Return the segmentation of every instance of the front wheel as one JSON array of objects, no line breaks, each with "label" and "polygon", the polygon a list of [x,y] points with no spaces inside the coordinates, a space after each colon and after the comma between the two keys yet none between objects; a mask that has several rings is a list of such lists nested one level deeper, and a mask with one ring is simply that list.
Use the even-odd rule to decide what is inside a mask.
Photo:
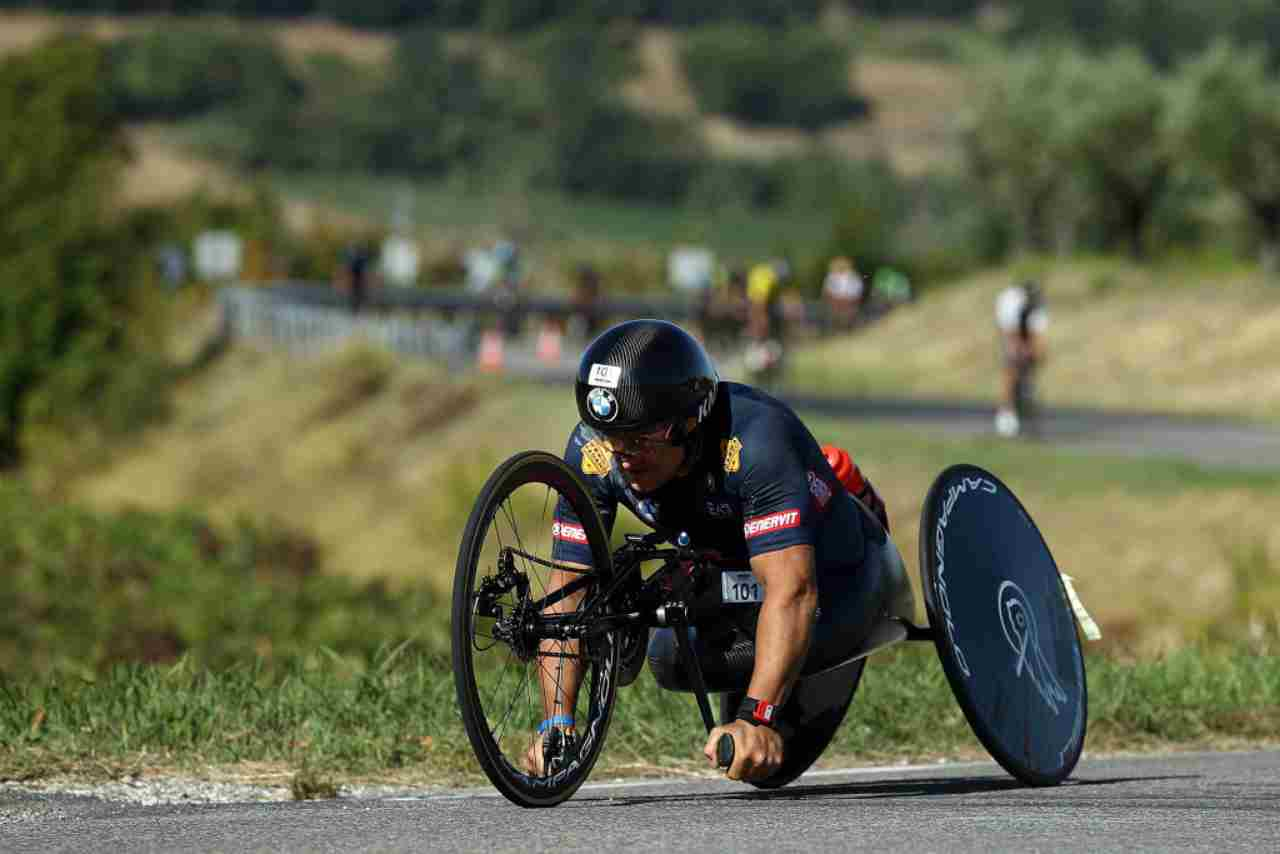
[{"label": "front wheel", "polygon": [[[594,614],[606,614],[608,604],[601,601],[613,576],[608,541],[600,516],[577,475],[559,458],[541,451],[518,454],[500,465],[481,490],[463,534],[456,568],[452,613],[452,653],[456,690],[465,729],[482,769],[502,795],[524,807],[554,806],[571,796],[587,777],[603,746],[616,697],[620,640],[615,633],[584,632]],[[571,731],[554,725],[540,738],[539,725],[550,719],[574,721]],[[541,757],[541,769],[529,762],[531,749]],[[579,559],[571,563],[559,552],[573,551]]]}]

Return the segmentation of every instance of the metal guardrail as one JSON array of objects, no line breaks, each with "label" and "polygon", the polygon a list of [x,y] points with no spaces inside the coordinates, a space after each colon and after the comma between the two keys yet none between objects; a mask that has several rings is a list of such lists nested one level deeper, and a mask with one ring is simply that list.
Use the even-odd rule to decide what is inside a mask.
[{"label": "metal guardrail", "polygon": [[282,288],[227,287],[220,290],[218,296],[224,315],[224,321],[233,337],[254,340],[267,340],[292,352],[307,354],[316,354],[338,350],[352,338],[361,337],[394,352],[413,356],[437,358],[453,363],[470,358],[472,330],[470,324],[452,323],[438,317],[398,312],[364,312],[354,315],[339,301],[299,301],[297,292]]},{"label": "metal guardrail", "polygon": [[[313,354],[337,350],[353,337],[360,337],[399,354],[440,359],[455,367],[476,363],[482,332],[496,320],[511,333],[528,326],[526,320],[539,317],[566,318],[583,313],[583,307],[566,297],[531,293],[506,296],[452,289],[377,288],[367,293],[358,312],[352,312],[348,297],[327,284],[308,282],[287,282],[278,284],[225,286],[218,293],[228,331],[232,337],[271,342],[294,353]],[[675,321],[699,319],[701,307],[691,300],[669,297],[634,298],[613,296],[597,300],[589,309],[596,321],[626,317],[655,317]],[[786,323],[798,322],[819,333],[829,330],[831,321],[824,303],[813,300],[794,305]],[[871,322],[888,308],[873,304],[864,308],[859,322]]]}]

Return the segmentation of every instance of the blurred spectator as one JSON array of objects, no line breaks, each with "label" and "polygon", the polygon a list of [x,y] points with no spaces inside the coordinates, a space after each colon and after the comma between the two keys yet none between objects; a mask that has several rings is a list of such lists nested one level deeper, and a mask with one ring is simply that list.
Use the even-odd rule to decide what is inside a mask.
[{"label": "blurred spectator", "polygon": [[352,314],[359,314],[365,305],[370,289],[376,287],[377,274],[375,268],[376,251],[371,241],[359,241],[346,247],[341,254],[340,261],[334,275],[334,287],[341,294],[345,296]]},{"label": "blurred spectator", "polygon": [[823,287],[823,294],[829,308],[834,325],[837,329],[848,330],[854,325],[864,296],[865,289],[863,280],[854,268],[850,258],[843,256],[837,256],[831,260]]},{"label": "blurred spectator", "polygon": [[520,297],[524,284],[519,246],[512,241],[504,240],[496,243],[492,251],[496,277],[492,293],[499,312],[499,328],[505,335],[514,336],[520,331],[522,316],[520,305]]},{"label": "blurred spectator", "polygon": [[170,290],[175,290],[186,282],[188,273],[187,256],[182,246],[175,243],[166,243],[159,247],[156,254],[156,268],[166,286]]},{"label": "blurred spectator", "polygon": [[1026,280],[1003,290],[997,297],[995,307],[996,321],[1001,340],[1003,363],[1001,398],[995,417],[995,429],[1002,436],[1016,436],[1023,432],[1033,416],[1034,402],[1032,383],[1034,373],[1045,357],[1045,338],[1049,320],[1040,285],[1035,280]]},{"label": "blurred spectator", "polygon": [[704,332],[708,345],[714,349],[729,349],[738,344],[744,334],[748,316],[748,302],[746,294],[746,272],[738,267],[732,267],[721,271],[721,281],[709,291],[710,298],[704,322]]},{"label": "blurred spectator", "polygon": [[573,334],[578,337],[587,338],[594,338],[601,324],[602,319],[599,303],[601,288],[601,278],[599,272],[591,263],[581,263],[576,269],[571,301],[573,311],[570,320]]}]

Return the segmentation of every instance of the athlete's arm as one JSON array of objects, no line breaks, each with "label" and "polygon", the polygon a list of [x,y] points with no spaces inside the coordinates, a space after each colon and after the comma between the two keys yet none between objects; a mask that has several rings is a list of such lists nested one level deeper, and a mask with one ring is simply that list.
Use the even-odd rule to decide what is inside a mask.
[{"label": "athlete's arm", "polygon": [[[781,707],[795,685],[810,645],[818,600],[813,546],[801,544],[758,555],[751,559],[751,569],[765,586],[765,596],[757,624],[755,664],[747,696]],[[704,746],[704,754],[712,764],[716,763],[716,747],[722,734],[730,734],[735,742],[734,762],[725,774],[731,779],[765,779],[778,769],[784,759],[784,745],[778,731],[740,719],[712,729]]]},{"label": "athlete's arm", "polygon": [[798,677],[809,647],[818,599],[814,551],[810,545],[797,545],[753,557],[750,562],[753,573],[766,587],[756,632],[756,652],[753,674],[748,690],[748,696],[767,700],[780,707],[785,703]]}]

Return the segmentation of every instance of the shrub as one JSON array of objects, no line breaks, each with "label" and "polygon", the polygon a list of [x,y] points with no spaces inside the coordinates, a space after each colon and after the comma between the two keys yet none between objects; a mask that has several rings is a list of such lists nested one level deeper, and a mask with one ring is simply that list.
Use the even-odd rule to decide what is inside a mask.
[{"label": "shrub", "polygon": [[106,515],[41,500],[18,482],[0,481],[0,606],[8,616],[0,625],[0,671],[35,672],[61,667],[94,671],[122,661],[170,661],[186,654],[202,665],[225,667],[257,657],[282,658],[315,654],[323,645],[341,654],[368,655],[390,641],[413,639],[436,653],[443,650],[443,604],[425,589],[391,591],[379,583],[361,584],[319,572],[320,552],[309,538],[277,526],[242,522],[230,530],[219,530],[194,513],[127,512]]},{"label": "shrub", "polygon": [[265,37],[256,37],[201,25],[166,26],[120,40],[109,51],[109,77],[114,106],[124,117],[174,119],[201,113],[216,107],[261,105],[266,109],[275,109],[300,95],[300,86],[274,44]]},{"label": "shrub", "polygon": [[850,49],[815,28],[792,28],[781,34],[757,27],[740,25],[711,28],[691,34],[683,54],[684,67],[703,111],[728,114],[743,121],[760,124],[794,124],[811,129],[866,113],[866,103],[850,94],[849,71]]},{"label": "shrub", "polygon": [[116,432],[131,429],[163,409],[165,387],[160,338],[139,266],[141,255],[120,228],[112,225],[108,206],[125,154],[117,121],[107,107],[102,54],[90,41],[60,38],[31,52],[0,61],[0,149],[5,153],[0,175],[0,315],[0,468],[19,465],[37,433],[44,444],[61,437],[71,440],[61,448],[73,451],[98,431]]}]

